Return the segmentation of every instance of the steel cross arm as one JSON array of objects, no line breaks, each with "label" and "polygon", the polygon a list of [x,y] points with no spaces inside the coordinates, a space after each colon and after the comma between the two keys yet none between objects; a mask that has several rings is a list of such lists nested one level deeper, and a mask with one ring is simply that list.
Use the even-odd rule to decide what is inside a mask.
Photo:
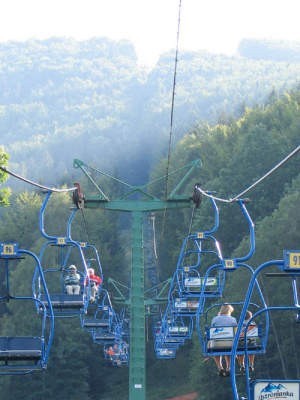
[{"label": "steel cross arm", "polygon": [[168,302],[168,297],[164,297],[166,298],[159,298],[147,299],[144,301],[144,305],[147,306],[152,306],[164,304]]},{"label": "steel cross arm", "polygon": [[163,179],[167,179],[167,176],[170,176],[176,174],[180,171],[184,170],[185,168],[189,168],[185,174],[180,181],[168,196],[169,199],[177,197],[178,191],[184,184],[191,175],[196,168],[200,167],[202,163],[200,159],[193,160],[184,166],[173,171],[168,173],[168,175],[153,180],[142,186],[133,186],[116,178],[111,175],[99,170],[89,166],[82,161],[74,158],[73,163],[74,168],[78,168],[82,170],[82,171],[97,190],[99,193],[100,199],[105,200],[109,200],[108,198],[90,174],[89,169],[91,169],[97,172],[101,175],[105,176],[127,187],[129,191],[126,196],[128,197],[131,193],[135,192],[139,192],[143,194],[147,197],[152,197],[146,189],[150,185]]},{"label": "steel cross arm", "polygon": [[180,197],[169,199],[165,201],[156,199],[136,200],[122,199],[111,200],[107,201],[102,199],[97,196],[93,196],[89,197],[85,197],[84,202],[84,208],[101,208],[109,210],[128,212],[140,211],[145,212],[160,211],[158,210],[171,209],[186,208],[191,207],[192,203],[192,199],[185,197],[182,198]]}]

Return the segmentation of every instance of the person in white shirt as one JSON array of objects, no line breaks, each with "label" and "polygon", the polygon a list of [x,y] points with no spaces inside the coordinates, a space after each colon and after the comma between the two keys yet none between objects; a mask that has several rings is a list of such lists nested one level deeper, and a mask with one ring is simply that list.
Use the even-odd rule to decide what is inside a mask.
[{"label": "person in white shirt", "polygon": [[79,295],[81,286],[80,285],[80,275],[77,271],[77,269],[75,265],[70,265],[67,270],[67,273],[64,278],[64,282],[67,294],[70,295]]},{"label": "person in white shirt", "polygon": [[[237,322],[235,317],[231,316],[234,310],[233,306],[229,304],[223,304],[220,309],[218,315],[213,318],[211,324],[212,327],[229,327],[233,326],[233,327],[237,326]],[[223,356],[214,356],[214,360],[217,366],[218,370],[219,376],[230,376],[230,355],[224,355],[225,363],[225,369],[223,363]]]}]

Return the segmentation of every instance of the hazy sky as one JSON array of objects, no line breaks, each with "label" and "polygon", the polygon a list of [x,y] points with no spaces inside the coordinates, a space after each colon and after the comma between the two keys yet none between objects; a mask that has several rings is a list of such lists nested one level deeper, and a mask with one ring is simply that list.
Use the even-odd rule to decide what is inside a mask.
[{"label": "hazy sky", "polygon": [[[79,40],[95,37],[108,37],[114,39],[130,39],[134,44],[141,64],[154,64],[161,53],[167,50],[175,48],[177,31],[179,0],[0,0],[0,41],[16,40],[23,41],[32,38],[43,39],[55,36],[72,37]],[[295,40],[300,42],[300,26],[299,22],[300,0],[181,0],[181,23],[179,51],[185,49],[199,50],[204,49],[214,52],[233,54],[241,38],[261,38]]]}]

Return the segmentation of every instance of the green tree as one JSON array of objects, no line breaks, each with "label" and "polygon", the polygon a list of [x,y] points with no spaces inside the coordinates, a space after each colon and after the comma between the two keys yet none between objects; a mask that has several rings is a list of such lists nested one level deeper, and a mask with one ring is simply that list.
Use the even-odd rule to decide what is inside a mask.
[{"label": "green tree", "polygon": [[[9,197],[11,192],[10,189],[6,188],[2,188],[0,191],[0,205],[4,206],[9,204]],[[2,147],[0,147],[0,167],[5,167],[7,166],[9,157]],[[0,185],[2,182],[2,184],[7,180],[8,176],[6,172],[2,169],[0,171]]]}]

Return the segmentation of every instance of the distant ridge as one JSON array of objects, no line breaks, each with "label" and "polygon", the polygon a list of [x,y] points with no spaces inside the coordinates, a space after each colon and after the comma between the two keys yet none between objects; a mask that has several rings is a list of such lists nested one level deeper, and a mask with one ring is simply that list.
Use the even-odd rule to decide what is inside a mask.
[{"label": "distant ridge", "polygon": [[238,49],[238,54],[249,59],[258,60],[266,60],[288,62],[300,62],[300,42],[292,41],[277,40],[259,39],[243,39],[240,43]]}]

